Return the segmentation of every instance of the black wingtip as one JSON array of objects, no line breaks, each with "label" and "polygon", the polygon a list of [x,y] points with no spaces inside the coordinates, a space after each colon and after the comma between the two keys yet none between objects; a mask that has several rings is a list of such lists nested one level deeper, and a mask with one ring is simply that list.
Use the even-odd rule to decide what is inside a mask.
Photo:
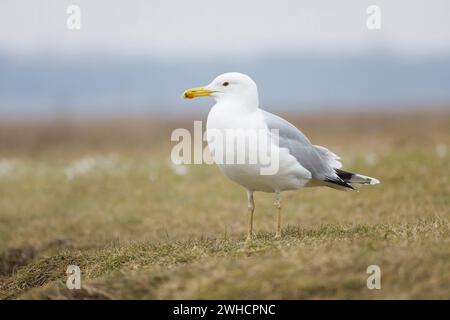
[{"label": "black wingtip", "polygon": [[341,179],[344,181],[351,181],[351,180],[354,175],[354,173],[353,173],[338,169],[334,169],[336,173],[339,177]]},{"label": "black wingtip", "polygon": [[326,181],[326,182],[338,185],[343,187],[348,188],[352,190],[356,190],[352,185],[340,179],[330,179],[328,178],[324,180]]}]

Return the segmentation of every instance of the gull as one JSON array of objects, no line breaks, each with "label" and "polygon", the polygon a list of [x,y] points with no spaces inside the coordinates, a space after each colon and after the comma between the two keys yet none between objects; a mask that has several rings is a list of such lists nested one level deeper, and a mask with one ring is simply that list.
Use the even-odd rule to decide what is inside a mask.
[{"label": "gull", "polygon": [[[258,191],[274,193],[277,218],[275,239],[280,239],[282,234],[281,221],[281,191],[295,190],[305,187],[325,186],[344,191],[356,190],[352,184],[374,185],[379,183],[378,179],[342,170],[342,163],[337,155],[324,147],[312,144],[308,138],[297,128],[286,120],[280,117],[259,108],[259,97],[256,83],[247,75],[236,72],[230,72],[219,75],[208,85],[186,90],[183,94],[184,98],[190,99],[209,96],[215,99],[216,104],[211,108],[207,118],[206,135],[209,149],[213,151],[213,157],[219,168],[228,178],[244,187],[247,191],[248,205],[248,218],[247,241],[251,241],[253,234],[254,192]],[[229,146],[225,139],[217,139],[217,132],[225,134],[233,130],[238,132],[237,137],[245,132],[252,131],[265,134],[272,139],[266,141],[269,157],[278,165],[275,173],[263,174],[262,170],[265,164],[261,161],[249,162],[249,157],[245,156],[245,161],[241,163],[222,161],[230,154],[234,159],[234,152],[237,147],[237,154],[249,151],[260,151],[264,143],[255,143],[245,146],[245,150],[239,147],[235,138]],[[218,150],[223,150],[222,154],[214,153]]]}]

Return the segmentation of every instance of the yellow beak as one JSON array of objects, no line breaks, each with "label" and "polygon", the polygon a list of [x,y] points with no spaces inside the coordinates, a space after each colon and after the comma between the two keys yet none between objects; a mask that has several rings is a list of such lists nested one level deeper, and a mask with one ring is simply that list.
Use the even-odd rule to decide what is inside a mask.
[{"label": "yellow beak", "polygon": [[204,87],[199,87],[195,88],[192,88],[185,91],[184,90],[183,97],[188,99],[192,99],[197,97],[210,96],[214,91],[209,90]]}]

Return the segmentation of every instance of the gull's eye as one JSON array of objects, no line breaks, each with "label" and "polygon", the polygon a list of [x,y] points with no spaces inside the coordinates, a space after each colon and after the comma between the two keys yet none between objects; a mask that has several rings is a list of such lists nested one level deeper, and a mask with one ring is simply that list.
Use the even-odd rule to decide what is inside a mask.
[{"label": "gull's eye", "polygon": [[230,85],[229,84],[229,82],[225,82],[221,85],[226,86]]}]

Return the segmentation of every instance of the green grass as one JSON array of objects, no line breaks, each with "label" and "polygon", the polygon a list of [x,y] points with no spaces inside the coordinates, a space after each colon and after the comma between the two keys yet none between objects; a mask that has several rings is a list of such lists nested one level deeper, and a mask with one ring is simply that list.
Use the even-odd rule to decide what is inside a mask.
[{"label": "green grass", "polygon": [[[335,138],[335,132],[321,136],[313,142],[328,146],[343,156],[345,168],[379,178],[383,184],[364,188],[358,193],[319,188],[283,193],[283,240],[273,240],[276,217],[272,194],[257,193],[254,227],[256,237],[250,246],[244,244],[247,215],[245,190],[224,178],[215,166],[193,166],[187,175],[179,176],[168,166],[169,146],[164,143],[154,145],[149,153],[113,146],[99,152],[90,147],[72,152],[59,147],[26,153],[17,151],[7,153],[3,158],[16,161],[14,169],[0,177],[0,298],[64,299],[68,298],[111,299],[215,298],[252,299],[387,298],[450,298],[450,207],[449,154],[436,153],[436,144],[450,145],[448,126],[440,127],[420,141],[417,126],[407,126],[399,130],[390,129],[380,134],[371,131],[362,136],[354,135],[351,143]],[[70,180],[65,175],[66,166],[89,154],[105,157],[111,161]],[[82,290],[68,290],[65,285],[67,265],[78,264],[82,273]],[[382,276],[382,290],[368,290],[366,286],[368,265],[380,265]],[[375,163],[366,157],[368,152],[376,153]]]}]

